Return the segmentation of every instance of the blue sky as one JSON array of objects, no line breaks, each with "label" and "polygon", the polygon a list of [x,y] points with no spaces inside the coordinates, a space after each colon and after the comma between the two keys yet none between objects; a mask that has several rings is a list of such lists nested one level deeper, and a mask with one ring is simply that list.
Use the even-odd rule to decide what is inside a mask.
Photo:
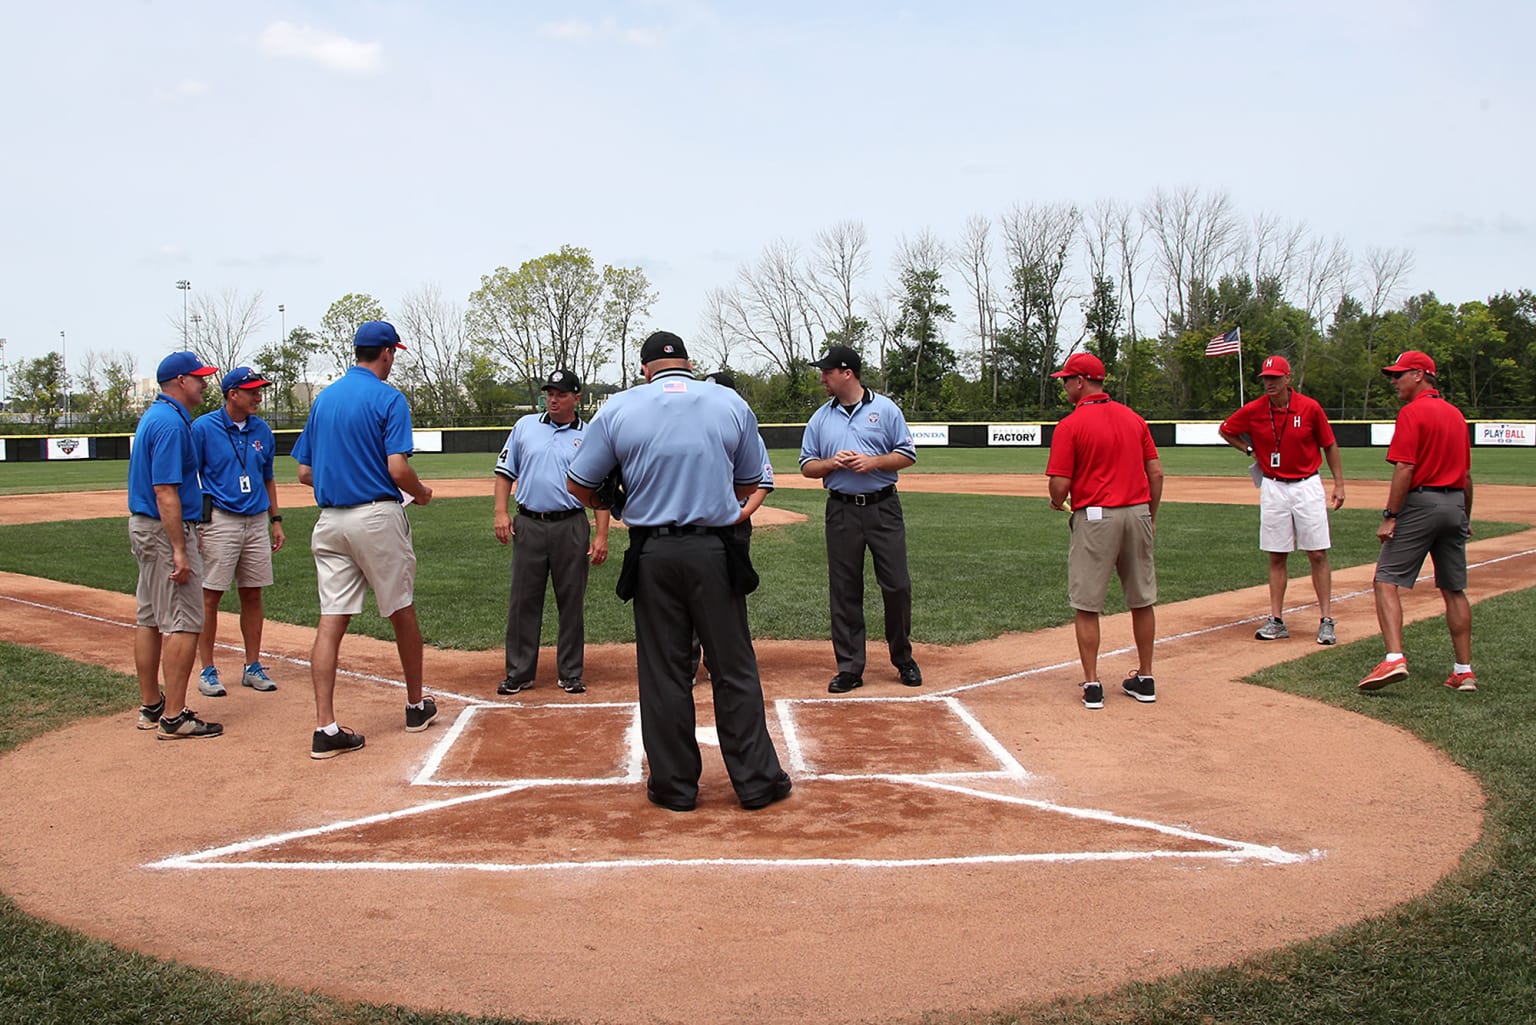
[{"label": "blue sky", "polygon": [[1145,199],[1156,187],[1225,190],[1243,215],[1272,214],[1342,239],[1358,255],[1373,247],[1408,247],[1416,260],[1408,286],[1455,302],[1536,284],[1536,204],[1531,191],[1536,78],[1528,52],[1536,6],[1527,2],[1097,3],[728,3],[661,0],[572,3],[170,3],[153,0],[65,0],[0,7],[0,88],[5,96],[0,184],[0,330],[11,363],[57,348],[64,329],[73,370],[87,350],[133,352],[143,373],[178,342],[179,278],[200,292],[262,292],[269,318],[257,341],[276,339],[282,302],[288,326],[316,326],[329,303],[347,292],[369,292],[389,307],[425,283],[462,302],[486,272],[573,244],[589,248],[598,263],[643,266],[662,295],[651,320],[691,337],[706,295],[779,236],[807,245],[818,231],[846,218],[863,221],[874,248],[869,288],[881,287],[897,238],[927,229],[953,239],[969,214],[1000,215],[1015,203]]}]

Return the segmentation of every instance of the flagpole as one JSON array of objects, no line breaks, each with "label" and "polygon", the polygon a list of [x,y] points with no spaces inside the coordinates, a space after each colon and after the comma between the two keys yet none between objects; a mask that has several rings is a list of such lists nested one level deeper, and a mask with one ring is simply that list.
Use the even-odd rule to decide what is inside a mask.
[{"label": "flagpole", "polygon": [[1239,386],[1240,398],[1239,407],[1245,406],[1244,387],[1244,377],[1242,367],[1242,358],[1241,347],[1240,344],[1238,350]]}]

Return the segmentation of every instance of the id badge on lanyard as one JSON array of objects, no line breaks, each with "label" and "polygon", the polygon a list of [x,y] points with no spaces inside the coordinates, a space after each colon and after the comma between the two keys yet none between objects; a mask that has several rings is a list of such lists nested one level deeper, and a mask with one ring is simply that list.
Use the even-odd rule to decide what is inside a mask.
[{"label": "id badge on lanyard", "polygon": [[239,489],[242,494],[250,494],[252,490],[251,477],[247,474],[242,474],[238,479],[238,483]]}]

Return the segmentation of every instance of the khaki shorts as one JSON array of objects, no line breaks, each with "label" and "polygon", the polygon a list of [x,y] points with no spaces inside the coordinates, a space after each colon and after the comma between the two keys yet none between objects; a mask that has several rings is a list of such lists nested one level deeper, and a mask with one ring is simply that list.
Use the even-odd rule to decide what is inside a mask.
[{"label": "khaki shorts", "polygon": [[311,545],[316,565],[321,615],[354,615],[363,611],[365,590],[372,589],[380,614],[385,617],[412,605],[416,562],[408,519],[401,503],[385,500],[348,508],[322,508],[312,534]]},{"label": "khaki shorts", "polygon": [[229,589],[233,581],[239,588],[267,587],[274,583],[271,541],[269,536],[267,514],[242,515],[215,508],[212,514],[212,520],[198,529],[204,561],[203,588],[221,593]]},{"label": "khaki shorts", "polygon": [[173,552],[169,540],[160,520],[147,516],[130,514],[128,531],[130,546],[138,565],[138,580],[135,595],[137,603],[136,622],[138,626],[157,628],[161,634],[185,633],[200,634],[204,623],[202,587],[202,560],[197,536],[192,524],[184,522],[181,528],[184,532],[191,574],[187,583],[178,585],[171,582],[170,576],[174,568]]},{"label": "khaki shorts", "polygon": [[1261,479],[1260,551],[1274,553],[1287,553],[1299,549],[1305,551],[1326,551],[1332,546],[1328,516],[1328,502],[1320,476],[1315,474],[1304,480],[1288,483],[1265,477]]},{"label": "khaki shorts", "polygon": [[1069,548],[1069,604],[1076,610],[1098,613],[1103,611],[1111,575],[1118,572],[1128,609],[1152,606],[1158,597],[1153,557],[1154,535],[1149,505],[1141,504],[1127,507],[1099,507],[1102,519],[1090,519],[1090,508],[1074,510],[1069,521],[1072,533]]}]

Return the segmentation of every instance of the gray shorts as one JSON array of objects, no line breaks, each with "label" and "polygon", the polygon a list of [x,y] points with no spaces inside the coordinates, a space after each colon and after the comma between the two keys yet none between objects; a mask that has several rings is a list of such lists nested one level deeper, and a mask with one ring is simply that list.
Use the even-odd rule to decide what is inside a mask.
[{"label": "gray shorts", "polygon": [[267,514],[242,515],[215,508],[210,522],[198,529],[204,560],[203,588],[221,593],[228,590],[232,582],[241,588],[266,587],[274,583],[271,541],[268,530]]},{"label": "gray shorts", "polygon": [[204,622],[202,586],[202,560],[197,536],[191,523],[182,522],[191,574],[187,584],[174,584],[170,579],[174,566],[173,554],[169,539],[160,520],[144,515],[130,515],[128,527],[130,546],[138,565],[136,624],[141,627],[154,627],[162,634],[183,633],[201,634]]},{"label": "gray shorts", "polygon": [[1471,532],[1465,510],[1465,494],[1460,490],[1451,492],[1412,491],[1407,496],[1397,518],[1393,536],[1384,543],[1379,555],[1374,581],[1413,588],[1427,554],[1434,560],[1434,587],[1448,591],[1465,591],[1467,582],[1466,540]]},{"label": "gray shorts", "polygon": [[1093,507],[1101,518],[1093,519],[1091,508],[1075,509],[1070,517],[1071,539],[1069,547],[1069,604],[1076,610],[1098,613],[1103,611],[1111,574],[1118,573],[1128,608],[1135,609],[1153,605],[1158,597],[1153,555],[1154,533],[1149,505],[1141,504],[1127,507]]},{"label": "gray shorts", "polygon": [[316,565],[321,615],[354,615],[362,612],[366,589],[373,590],[380,615],[387,617],[412,604],[416,563],[409,523],[403,505],[393,501],[381,501],[349,508],[322,508],[312,533],[311,545]]}]

